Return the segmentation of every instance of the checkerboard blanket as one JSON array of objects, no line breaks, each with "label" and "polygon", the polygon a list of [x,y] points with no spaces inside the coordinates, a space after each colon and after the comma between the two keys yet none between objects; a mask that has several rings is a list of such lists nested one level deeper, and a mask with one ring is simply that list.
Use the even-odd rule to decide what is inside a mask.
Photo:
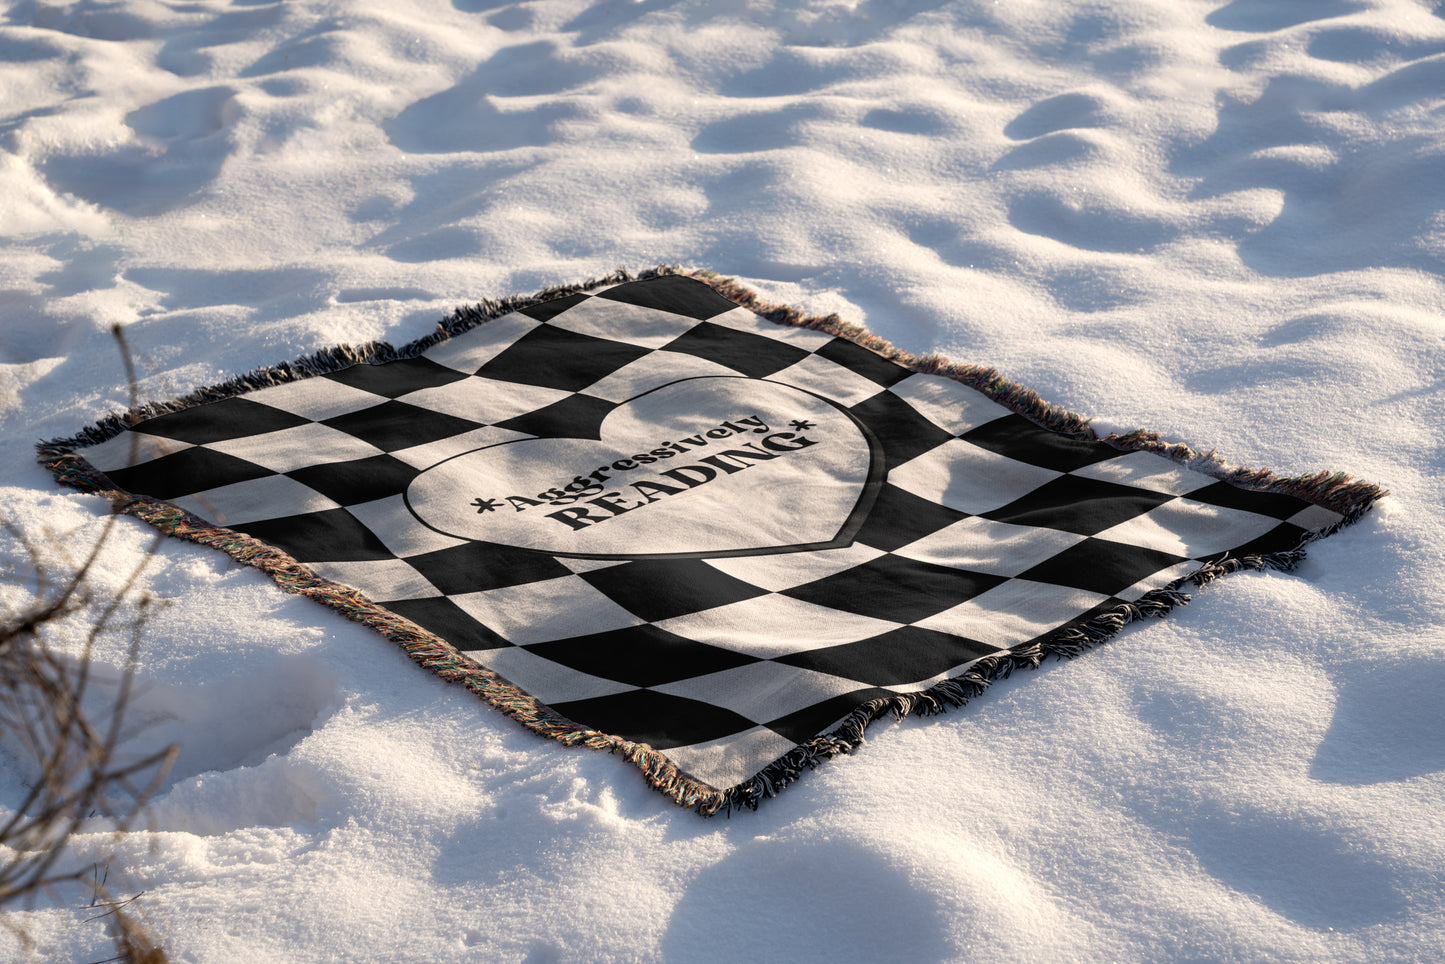
[{"label": "checkerboard blanket", "polygon": [[427,338],[398,351],[382,345],[336,350],[106,421],[78,438],[43,444],[41,457],[64,481],[99,493],[172,533],[217,546],[399,641],[421,665],[463,684],[539,733],[624,754],[670,797],[708,814],[768,797],[819,760],[857,746],[872,719],[964,703],[993,679],[1052,655],[1070,656],[1143,615],[1159,614],[1186,599],[1180,588],[1238,567],[1292,566],[1305,543],[1355,518],[1382,492],[1336,474],[1287,479],[1224,466],[1144,432],[1100,440],[1078,419],[986,369],[908,356],[841,322],[763,305],[729,282],[662,271],[461,310]]}]

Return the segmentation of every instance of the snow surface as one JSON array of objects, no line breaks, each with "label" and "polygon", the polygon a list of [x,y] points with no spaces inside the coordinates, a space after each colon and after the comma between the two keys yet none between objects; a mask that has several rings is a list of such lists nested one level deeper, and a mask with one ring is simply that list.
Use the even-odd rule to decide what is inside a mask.
[{"label": "snow surface", "polygon": [[[706,821],[669,803],[619,759],[548,743],[412,665],[392,644],[213,552],[168,539],[148,571],[148,589],[170,601],[144,638],[137,751],[180,739],[184,751],[150,812],[154,829],[119,846],[141,906],[176,962],[443,961],[1439,961],[1445,953],[1445,603],[1442,599],[1445,362],[1445,6],[1419,0],[547,0],[78,1],[0,6],[0,498],[5,517],[34,539],[56,531],[78,552],[107,515],[103,501],[60,490],[33,461],[34,440],[72,433],[127,397],[111,324],[124,325],[148,397],[168,396],[340,342],[412,340],[456,304],[663,262],[716,269],[777,300],[862,323],[905,349],[989,364],[1110,430],[1139,426],[1285,474],[1340,467],[1395,492],[1362,523],[1317,545],[1296,574],[1236,574],[1086,657],[1017,676],[945,718],[876,726],[855,756],[823,766],[757,812]],[[91,962],[111,954],[105,923],[63,895],[21,916],[43,961]],[[146,527],[126,518],[100,578],[115,585],[150,542]],[[5,761],[0,806],[18,801],[24,774]],[[99,826],[78,841],[76,861],[104,852]],[[0,958],[21,955],[0,931]]]}]

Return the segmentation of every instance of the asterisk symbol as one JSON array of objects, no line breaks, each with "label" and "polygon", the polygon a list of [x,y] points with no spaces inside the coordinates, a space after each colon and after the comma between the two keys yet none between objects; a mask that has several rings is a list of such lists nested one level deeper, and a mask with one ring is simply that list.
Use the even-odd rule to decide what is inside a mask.
[{"label": "asterisk symbol", "polygon": [[499,503],[497,500],[491,499],[484,500],[479,498],[473,500],[470,504],[478,507],[477,510],[478,514],[494,511]]},{"label": "asterisk symbol", "polygon": [[794,420],[789,423],[796,431],[803,431],[814,428],[815,424],[812,422],[804,420]]}]

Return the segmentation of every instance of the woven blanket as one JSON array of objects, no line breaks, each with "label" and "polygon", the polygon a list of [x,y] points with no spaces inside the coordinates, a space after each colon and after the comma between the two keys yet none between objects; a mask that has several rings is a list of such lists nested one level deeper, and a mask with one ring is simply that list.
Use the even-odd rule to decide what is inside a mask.
[{"label": "woven blanket", "polygon": [[1187,599],[1181,589],[1238,568],[1292,567],[1305,544],[1357,518],[1383,491],[1335,473],[1285,479],[1224,464],[1144,432],[1099,440],[1084,422],[985,368],[907,355],[845,323],[764,304],[728,281],[661,270],[463,309],[413,345],[336,349],[105,421],[74,438],[42,444],[40,457],[64,482],[105,496],[170,533],[218,547],[394,639],[422,666],[461,684],[531,729],[570,744],[609,749],[634,762],[659,791],[706,814],[756,804],[823,759],[856,747],[871,720],[962,704],[995,679],[1050,655],[1070,657],[1144,615],[1160,615]]}]

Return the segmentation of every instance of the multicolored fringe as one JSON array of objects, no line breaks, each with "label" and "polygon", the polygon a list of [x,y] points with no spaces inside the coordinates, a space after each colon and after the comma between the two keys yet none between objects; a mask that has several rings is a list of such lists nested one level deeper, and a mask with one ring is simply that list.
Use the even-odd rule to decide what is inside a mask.
[{"label": "multicolored fringe", "polygon": [[1036,641],[977,661],[965,673],[920,692],[877,699],[856,708],[835,729],[795,748],[747,781],[728,790],[726,806],[756,809],[761,799],[774,796],[808,769],[864,744],[866,727],[887,715],[899,720],[914,713],[928,717],[965,704],[995,681],[1008,678],[1015,670],[1037,668],[1046,657],[1069,659],[1114,636],[1128,624],[1149,617],[1160,618],[1192,598],[1181,590],[1186,584],[1201,587],[1227,573],[1249,569],[1292,570],[1304,558],[1304,546],[1354,522],[1389,491],[1339,472],[1279,478],[1268,470],[1229,465],[1214,451],[1199,453],[1182,444],[1165,442],[1157,435],[1143,430],[1100,438],[1083,416],[1042,399],[1035,391],[1010,380],[991,367],[954,362],[938,354],[915,356],[837,315],[809,316],[792,307],[763,302],[747,287],[708,271],[680,272],[705,282],[734,302],[777,324],[814,329],[850,340],[912,370],[947,377],[974,388],[996,402],[1046,428],[1074,438],[1104,442],[1123,451],[1152,451],[1193,469],[1245,488],[1289,494],[1339,512],[1344,517],[1332,526],[1309,532],[1294,550],[1226,559],[1211,563],[1138,599],[1060,628]]},{"label": "multicolored fringe", "polygon": [[580,283],[549,287],[529,296],[513,296],[500,299],[488,299],[473,305],[460,307],[436,325],[432,332],[398,348],[384,342],[334,346],[278,365],[264,367],[170,400],[146,402],[127,412],[112,412],[73,437],[46,441],[37,446],[42,456],[97,444],[121,434],[134,422],[274,386],[339,371],[357,364],[377,364],[416,357],[438,344],[494,319],[532,305],[603,286],[679,272],[664,265],[635,276],[625,269]]},{"label": "multicolored fringe", "polygon": [[[234,559],[268,573],[284,591],[310,597],[402,646],[411,659],[446,681],[456,682],[532,731],[560,743],[617,753],[641,770],[649,786],[705,816],[758,805],[822,762],[864,744],[866,727],[883,716],[934,715],[961,706],[1016,670],[1037,668],[1046,657],[1071,658],[1112,637],[1128,624],[1146,617],[1160,617],[1191,600],[1181,587],[1205,585],[1221,575],[1243,569],[1293,569],[1304,556],[1304,546],[1355,521],[1388,491],[1338,472],[1280,478],[1267,471],[1227,465],[1214,451],[1201,453],[1143,430],[1100,438],[1082,417],[1053,404],[989,367],[956,363],[938,355],[914,356],[836,315],[808,316],[791,307],[764,303],[751,290],[712,272],[662,265],[635,275],[624,269],[600,278],[458,308],[429,334],[397,349],[385,342],[331,348],[280,365],[263,368],[169,401],[149,402],[128,412],[111,414],[72,437],[37,444],[38,459],[62,484],[110,499],[116,511],[142,519],[164,533],[224,551]],[[953,378],[1046,428],[1077,438],[1105,442],[1124,451],[1151,451],[1241,487],[1290,494],[1338,512],[1344,517],[1333,526],[1310,532],[1294,550],[1217,561],[1142,597],[1058,629],[1037,641],[978,660],[964,673],[919,692],[878,699],[859,706],[833,730],[798,746],[739,785],[722,791],[684,772],[651,746],[580,726],[456,650],[447,641],[374,603],[355,589],[325,580],[283,552],[242,533],[214,525],[168,503],[118,489],[73,450],[106,441],[147,418],[364,363],[374,364],[415,357],[458,334],[530,305],[607,285],[673,274],[696,278],[741,306],[780,325],[811,328],[848,339],[914,371]]]},{"label": "multicolored fringe", "polygon": [[40,460],[62,484],[110,499],[115,511],[137,517],[169,535],[224,551],[236,561],[265,571],[283,590],[319,601],[349,619],[367,626],[401,646],[413,660],[446,681],[457,682],[533,732],[570,746],[581,746],[617,753],[641,769],[649,785],[679,804],[709,816],[725,804],[725,793],[686,775],[653,747],[580,726],[561,716],[508,681],[464,656],[441,638],[374,603],[355,589],[323,579],[284,552],[242,533],[214,525],[168,503],[119,490],[77,454],[53,454]]},{"label": "multicolored fringe", "polygon": [[1124,603],[1079,622],[1061,627],[1039,640],[977,660],[963,675],[951,678],[922,691],[881,698],[859,706],[833,730],[796,747],[745,782],[726,791],[725,811],[737,806],[756,810],[761,800],[775,795],[808,770],[835,756],[848,753],[864,743],[866,727],[887,715],[898,721],[913,714],[930,717],[964,705],[998,679],[1006,679],[1017,669],[1035,669],[1048,657],[1068,660],[1111,638],[1129,624],[1148,617],[1161,618],[1192,599],[1180,589],[1187,584],[1202,586],[1223,574],[1244,569],[1292,569],[1303,557],[1302,548],[1286,552],[1251,556],[1205,564],[1200,569],[1130,603]]},{"label": "multicolored fringe", "polygon": [[814,329],[848,339],[916,372],[944,376],[970,386],[1000,404],[1050,430],[1079,439],[1105,442],[1123,451],[1151,451],[1216,478],[1246,488],[1292,495],[1354,518],[1388,492],[1378,486],[1335,471],[1292,477],[1278,477],[1268,470],[1229,465],[1213,451],[1198,453],[1183,444],[1164,442],[1157,434],[1140,429],[1123,435],[1100,436],[1090,427],[1088,419],[1042,399],[1036,392],[1006,378],[994,368],[956,362],[937,354],[918,356],[902,350],[860,326],[842,320],[838,315],[808,316],[793,307],[762,302],[755,293],[733,280],[708,271],[670,271],[703,281],[734,302],[777,324]]}]

